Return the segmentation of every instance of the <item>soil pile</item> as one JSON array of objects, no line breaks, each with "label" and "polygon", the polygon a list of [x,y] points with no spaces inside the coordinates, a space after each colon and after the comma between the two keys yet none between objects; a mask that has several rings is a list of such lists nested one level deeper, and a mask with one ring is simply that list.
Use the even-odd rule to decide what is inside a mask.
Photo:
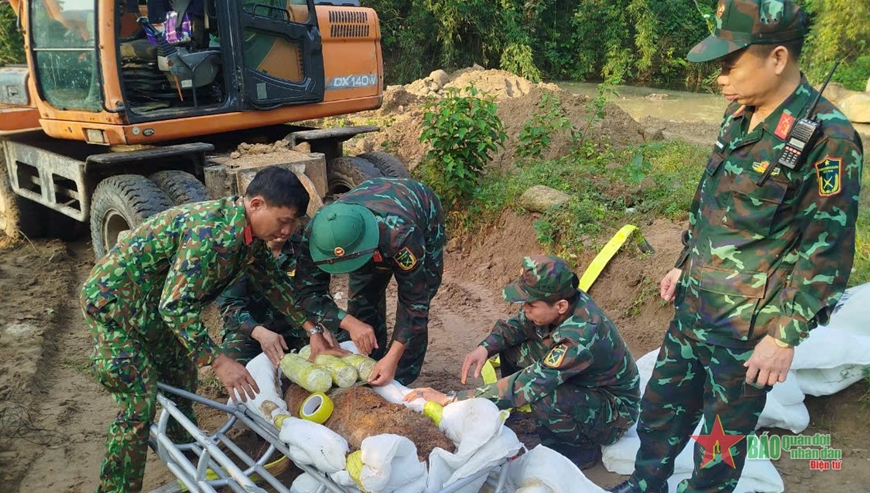
[{"label": "soil pile", "polygon": [[[424,110],[422,105],[427,101],[444,97],[450,87],[461,90],[472,84],[479,91],[494,96],[498,107],[498,113],[508,137],[504,149],[495,155],[491,165],[499,169],[511,169],[515,160],[518,138],[523,126],[535,113],[544,93],[556,96],[572,126],[580,130],[586,138],[594,142],[607,142],[617,147],[630,146],[643,142],[644,128],[615,104],[606,103],[604,119],[593,118],[594,108],[589,98],[562,90],[555,85],[546,83],[537,84],[502,70],[485,70],[477,66],[458,70],[448,75],[443,71],[437,71],[428,77],[403,86],[389,86],[385,92],[381,109],[354,115],[354,119],[386,121],[381,132],[361,136],[348,143],[348,153],[353,154],[385,149],[397,155],[413,170],[420,163],[428,149],[419,139]],[[573,144],[567,132],[563,131],[554,135],[544,157],[549,158],[565,155]]]}]

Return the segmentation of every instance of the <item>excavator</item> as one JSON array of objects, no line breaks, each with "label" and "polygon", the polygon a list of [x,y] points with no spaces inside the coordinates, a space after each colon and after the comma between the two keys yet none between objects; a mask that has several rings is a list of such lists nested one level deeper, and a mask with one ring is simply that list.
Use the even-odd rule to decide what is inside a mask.
[{"label": "excavator", "polygon": [[[349,0],[6,0],[15,11],[26,54],[26,65],[0,67],[0,232],[9,236],[66,235],[89,228],[95,254],[99,259],[124,234],[153,214],[177,204],[242,193],[259,166],[284,165],[300,176],[313,198],[312,208],[374,176],[409,176],[402,162],[393,155],[375,151],[346,157],[342,144],[357,134],[379,130],[373,125],[317,128],[297,123],[380,108],[383,98],[383,69],[377,13]],[[285,142],[289,151],[240,160],[229,157],[233,147],[243,142]]]}]

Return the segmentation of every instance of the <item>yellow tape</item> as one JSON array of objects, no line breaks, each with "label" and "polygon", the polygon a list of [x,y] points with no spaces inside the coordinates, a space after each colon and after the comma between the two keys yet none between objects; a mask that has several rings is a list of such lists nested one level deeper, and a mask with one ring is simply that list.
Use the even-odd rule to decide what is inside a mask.
[{"label": "yellow tape", "polygon": [[[587,292],[609,262],[621,247],[635,231],[639,235],[641,234],[635,225],[625,225],[614,235],[589,265],[583,274],[579,282],[579,288]],[[638,240],[642,251],[652,251],[651,247],[641,235]]]},{"label": "yellow tape", "polygon": [[321,392],[315,392],[308,396],[301,405],[299,413],[301,418],[310,421],[320,424],[324,423],[331,415],[334,409],[334,404],[328,396]]},{"label": "yellow tape", "polygon": [[[485,384],[491,384],[497,382],[497,376],[492,362],[489,358],[484,364],[481,370],[481,376]],[[527,404],[517,408],[517,411],[526,413],[531,412],[531,407]]]}]

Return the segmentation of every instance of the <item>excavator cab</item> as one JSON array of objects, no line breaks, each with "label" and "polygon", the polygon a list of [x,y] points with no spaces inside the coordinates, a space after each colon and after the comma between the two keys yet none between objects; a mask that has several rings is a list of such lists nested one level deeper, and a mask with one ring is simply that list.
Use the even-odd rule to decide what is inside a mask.
[{"label": "excavator cab", "polygon": [[[106,104],[105,98],[120,95],[127,120],[132,123],[227,112],[274,108],[283,105],[321,102],[324,95],[323,51],[313,0],[119,0],[107,1],[77,0],[33,0],[29,3],[35,83],[44,100],[56,109],[98,112],[118,104]],[[96,27],[104,24],[114,25],[111,39],[100,38],[107,32]]]}]

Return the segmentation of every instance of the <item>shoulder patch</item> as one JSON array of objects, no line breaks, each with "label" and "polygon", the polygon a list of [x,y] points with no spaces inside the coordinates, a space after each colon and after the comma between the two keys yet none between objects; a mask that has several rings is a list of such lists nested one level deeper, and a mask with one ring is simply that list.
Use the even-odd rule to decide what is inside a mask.
[{"label": "shoulder patch", "polygon": [[394,257],[394,259],[402,270],[409,271],[415,268],[418,264],[418,260],[409,247],[406,246],[399,251]]},{"label": "shoulder patch", "polygon": [[819,195],[822,197],[837,195],[841,190],[842,159],[827,156],[814,164],[817,174],[817,178],[819,186]]},{"label": "shoulder patch", "polygon": [[788,138],[792,126],[794,122],[794,117],[784,111],[781,115],[780,119],[775,129],[774,134],[779,138],[784,140]]},{"label": "shoulder patch", "polygon": [[564,344],[558,344],[550,350],[550,352],[545,356],[544,360],[544,364],[549,367],[554,368],[559,368],[561,365],[568,350],[568,346]]}]

